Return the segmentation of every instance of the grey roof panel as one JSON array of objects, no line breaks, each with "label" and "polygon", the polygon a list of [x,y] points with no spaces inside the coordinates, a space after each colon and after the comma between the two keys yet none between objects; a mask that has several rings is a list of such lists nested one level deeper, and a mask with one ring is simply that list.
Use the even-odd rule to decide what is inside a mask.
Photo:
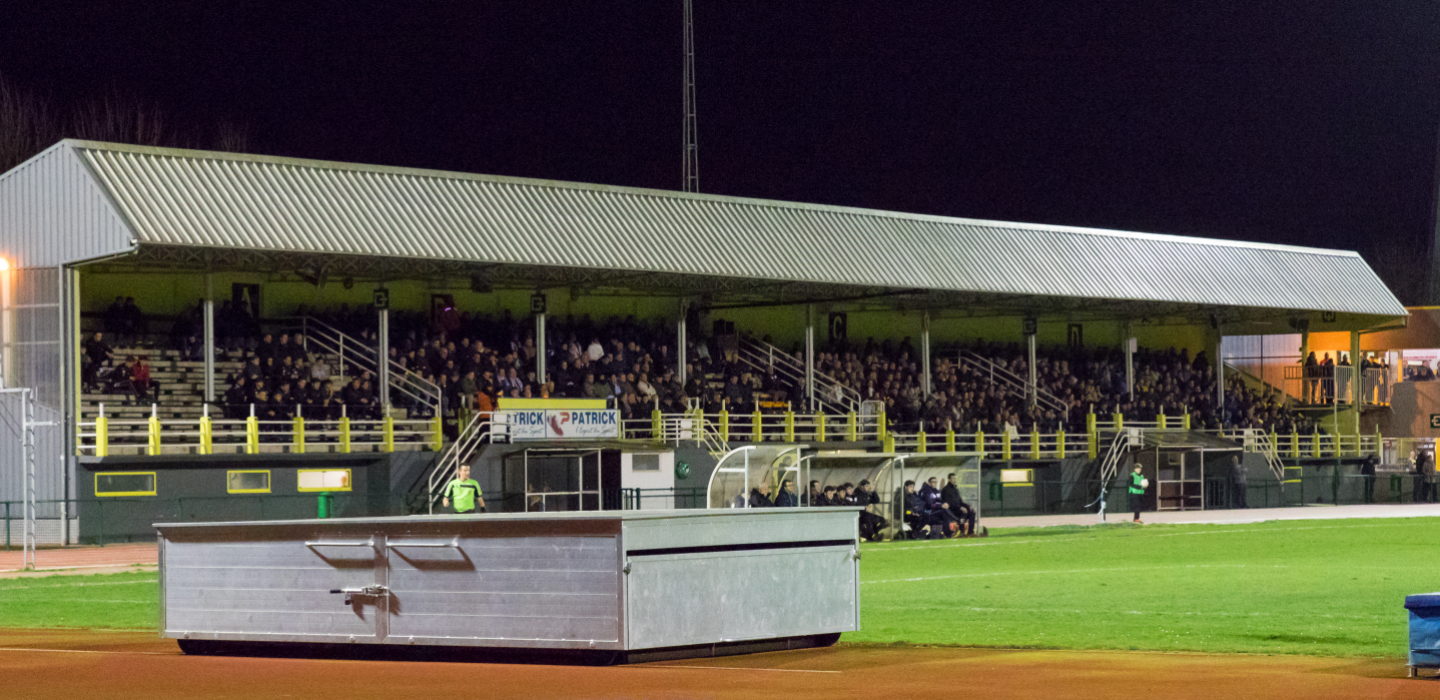
[{"label": "grey roof panel", "polygon": [[139,244],[224,247],[593,268],[882,287],[1340,312],[1387,316],[1405,315],[1405,309],[1357,253],[1164,235],[940,217],[729,197],[385,167],[71,141],[130,223]]}]

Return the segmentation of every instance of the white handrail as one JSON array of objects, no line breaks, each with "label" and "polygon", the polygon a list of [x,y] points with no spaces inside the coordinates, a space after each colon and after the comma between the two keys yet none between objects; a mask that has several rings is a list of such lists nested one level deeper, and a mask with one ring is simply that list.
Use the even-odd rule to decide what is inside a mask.
[{"label": "white handrail", "polygon": [[492,440],[491,422],[477,417],[465,429],[442,455],[428,478],[427,487],[427,512],[433,514],[435,503],[440,495],[436,489],[447,482],[455,475],[462,464],[468,465],[481,445]]},{"label": "white handrail", "polygon": [[[788,382],[795,389],[803,393],[805,388],[805,365],[777,347],[742,334],[739,339],[737,356],[743,361],[758,370],[771,371]],[[859,392],[817,369],[813,374],[815,385],[815,400],[822,408],[827,407],[842,413],[858,412],[861,397]]]},{"label": "white handrail", "polygon": [[[378,374],[378,350],[313,317],[299,317],[304,346],[308,351],[312,338],[322,351],[337,356],[340,363],[339,374],[344,375],[344,366],[348,353],[350,362],[364,370]],[[406,368],[397,361],[387,358],[390,364],[390,388],[436,411],[440,409],[442,392],[438,386]]]},{"label": "white handrail", "polygon": [[[1029,389],[1028,381],[1000,366],[992,360],[972,351],[960,351],[959,359],[962,364],[969,364],[979,371],[988,375],[991,382],[1010,392],[1015,393],[1027,398]],[[1036,386],[1036,403],[1041,407],[1068,414],[1070,405],[1046,390]]]}]

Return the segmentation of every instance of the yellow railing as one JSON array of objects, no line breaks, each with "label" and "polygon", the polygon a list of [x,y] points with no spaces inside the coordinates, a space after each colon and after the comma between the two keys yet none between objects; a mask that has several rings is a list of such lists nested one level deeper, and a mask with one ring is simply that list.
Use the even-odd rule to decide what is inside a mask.
[{"label": "yellow railing", "polygon": [[302,416],[279,420],[261,420],[253,415],[242,418],[210,418],[208,411],[196,418],[160,418],[158,407],[152,407],[151,415],[144,419],[118,419],[105,416],[103,404],[94,420],[77,423],[77,455],[88,456],[190,454],[194,455],[335,452],[388,452],[436,449],[443,444],[442,424],[438,419],[398,419],[388,416],[377,419],[353,419],[343,416],[335,420],[314,420]]}]

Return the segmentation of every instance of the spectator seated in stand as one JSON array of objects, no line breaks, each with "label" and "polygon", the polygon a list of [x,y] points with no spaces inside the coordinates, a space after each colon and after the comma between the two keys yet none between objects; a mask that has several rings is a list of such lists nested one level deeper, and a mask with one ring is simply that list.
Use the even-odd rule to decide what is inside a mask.
[{"label": "spectator seated in stand", "polygon": [[131,364],[123,359],[111,370],[105,380],[105,393],[114,394],[133,394],[134,390],[132,381],[133,377]]},{"label": "spectator seated in stand", "polygon": [[97,332],[84,344],[84,355],[86,362],[82,372],[82,384],[90,390],[98,389],[103,381],[108,381],[108,376],[113,368],[114,354],[110,346],[103,341],[103,333]]},{"label": "spectator seated in stand", "polygon": [[151,383],[150,369],[142,357],[130,356],[131,388],[137,403],[148,400]]}]

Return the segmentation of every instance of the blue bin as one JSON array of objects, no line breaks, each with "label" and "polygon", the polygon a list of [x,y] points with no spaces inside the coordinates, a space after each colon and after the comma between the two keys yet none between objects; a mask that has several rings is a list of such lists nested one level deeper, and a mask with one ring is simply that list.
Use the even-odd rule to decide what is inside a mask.
[{"label": "blue bin", "polygon": [[1418,668],[1440,668],[1440,592],[1406,596],[1405,607],[1409,612],[1409,676],[1414,677]]}]

